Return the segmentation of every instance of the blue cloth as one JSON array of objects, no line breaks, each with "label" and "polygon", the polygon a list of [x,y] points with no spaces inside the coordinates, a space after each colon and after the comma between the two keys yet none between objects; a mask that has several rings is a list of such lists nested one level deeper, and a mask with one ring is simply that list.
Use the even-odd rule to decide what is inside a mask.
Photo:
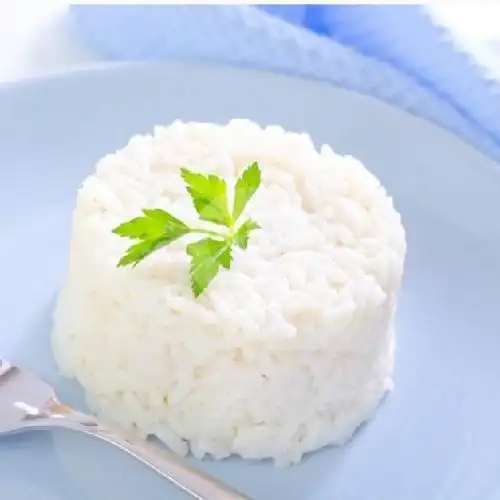
[{"label": "blue cloth", "polygon": [[327,81],[375,97],[442,126],[489,155],[500,160],[500,95],[498,83],[486,78],[479,66],[469,55],[458,51],[449,40],[448,33],[434,23],[423,7],[417,6],[269,5],[254,6],[244,5],[73,5],[70,11],[78,33],[102,55],[112,60],[152,60],[181,59],[213,61],[283,72]]}]

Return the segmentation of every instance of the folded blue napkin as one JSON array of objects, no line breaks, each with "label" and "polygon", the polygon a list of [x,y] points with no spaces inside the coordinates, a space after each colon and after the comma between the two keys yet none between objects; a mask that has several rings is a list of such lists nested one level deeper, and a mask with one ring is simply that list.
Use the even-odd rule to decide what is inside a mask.
[{"label": "folded blue napkin", "polygon": [[500,84],[486,76],[484,70],[469,54],[458,49],[451,40],[450,33],[437,25],[423,6],[270,5],[73,5],[70,12],[79,35],[104,57],[114,60],[156,60],[177,59],[212,61],[289,73],[329,81],[337,85],[373,96],[442,126],[492,157],[500,161]]}]

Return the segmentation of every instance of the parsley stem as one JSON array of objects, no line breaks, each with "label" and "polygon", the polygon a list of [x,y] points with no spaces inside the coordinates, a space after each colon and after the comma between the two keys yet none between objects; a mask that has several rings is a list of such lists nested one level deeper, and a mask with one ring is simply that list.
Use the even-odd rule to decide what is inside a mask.
[{"label": "parsley stem", "polygon": [[224,234],[219,232],[206,229],[200,229],[192,228],[189,233],[199,234],[203,234],[211,236],[213,236],[221,238],[226,239],[227,236]]}]

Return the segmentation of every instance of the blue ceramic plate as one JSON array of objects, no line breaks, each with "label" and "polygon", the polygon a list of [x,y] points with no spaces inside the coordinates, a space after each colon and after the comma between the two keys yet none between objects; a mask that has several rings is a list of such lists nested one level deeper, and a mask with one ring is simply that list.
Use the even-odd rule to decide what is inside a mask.
[{"label": "blue ceramic plate", "polygon": [[[162,66],[122,66],[56,77],[0,88],[0,267],[1,287],[0,354],[28,367],[50,381],[69,403],[82,406],[82,392],[76,385],[58,377],[49,346],[51,315],[66,261],[69,223],[77,188],[100,156],[122,146],[132,134],[149,131],[154,125],[178,119],[223,122],[233,117],[248,117],[264,124],[277,123],[287,128],[309,132],[317,143],[328,142],[337,151],[357,156],[378,175],[394,197],[407,229],[408,249],[406,272],[397,322],[397,358],[394,390],[371,422],[361,428],[352,441],[344,448],[329,448],[311,455],[299,466],[280,470],[268,462],[245,462],[237,459],[220,462],[205,461],[197,465],[260,500],[496,500],[500,498],[500,299],[500,167],[443,130],[372,99],[327,85],[252,71],[175,64]],[[38,433],[0,441],[0,497],[12,500],[165,500],[188,498],[138,463],[103,444],[67,433]]]}]

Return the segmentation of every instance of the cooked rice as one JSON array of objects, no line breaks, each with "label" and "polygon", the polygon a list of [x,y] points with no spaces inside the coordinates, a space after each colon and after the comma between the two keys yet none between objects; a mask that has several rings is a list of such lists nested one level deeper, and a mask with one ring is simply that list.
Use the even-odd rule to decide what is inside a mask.
[{"label": "cooked rice", "polygon": [[[277,126],[263,128],[247,120],[234,120],[226,125],[176,122],[167,127],[156,127],[153,134],[133,137],[124,148],[101,159],[80,190],[73,219],[69,270],[57,304],[53,342],[56,358],[64,375],[78,378],[98,414],[124,428],[159,437],[177,453],[210,454],[218,459],[233,454],[252,459],[273,458],[279,465],[299,462],[303,454],[333,443],[344,443],[364,420],[369,418],[392,383],[394,334],[393,320],[404,263],[405,237],[398,212],[376,177],[354,158],[335,154],[327,145],[317,151],[308,135],[287,132]],[[181,166],[224,176],[231,187],[245,166],[257,160],[262,168],[262,185],[245,211],[263,227],[253,233],[247,251],[235,251],[232,269],[221,271],[200,298],[194,299],[189,284],[189,263],[185,238],[153,254],[135,268],[116,268],[117,262],[131,241],[112,235],[111,228],[139,214],[142,208],[160,207],[191,223],[201,225],[179,174]]]}]

